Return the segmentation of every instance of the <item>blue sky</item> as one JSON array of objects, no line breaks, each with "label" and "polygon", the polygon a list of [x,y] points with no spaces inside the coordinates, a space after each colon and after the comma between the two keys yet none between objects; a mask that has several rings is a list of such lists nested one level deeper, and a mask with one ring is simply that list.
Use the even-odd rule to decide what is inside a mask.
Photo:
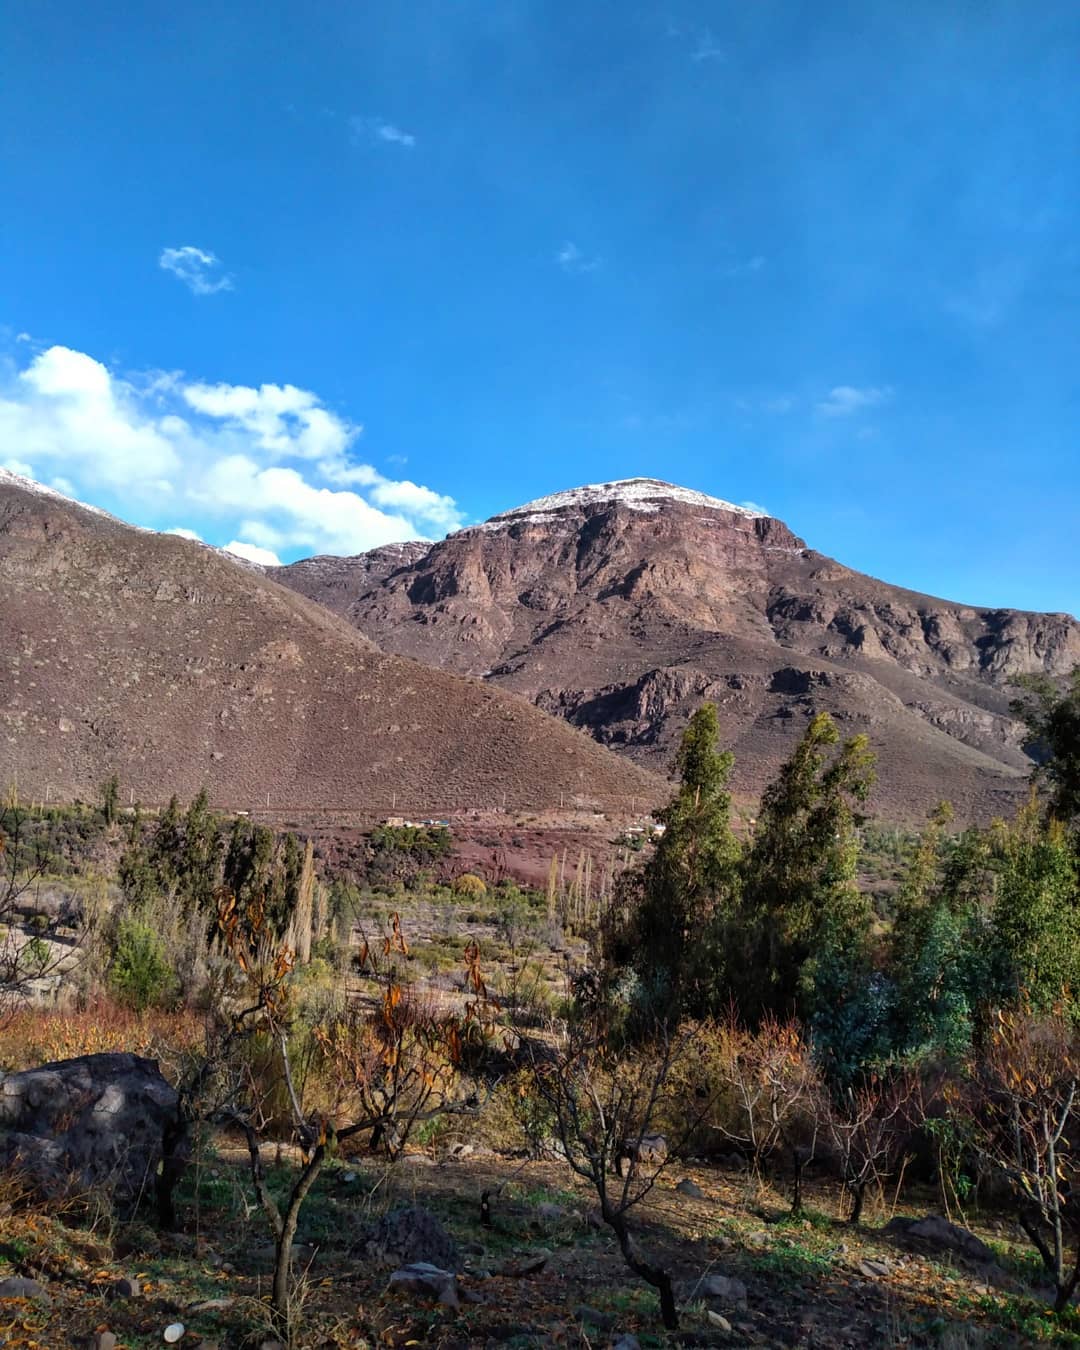
[{"label": "blue sky", "polygon": [[885,579],[976,603],[1080,611],[1080,453],[1080,81],[1080,10],[1075,3],[913,0],[636,4],[628,0],[401,0],[394,4],[36,3],[4,6],[0,130],[0,460],[138,522],[293,557],[439,533],[562,487],[644,473],[767,508],[821,550]]}]

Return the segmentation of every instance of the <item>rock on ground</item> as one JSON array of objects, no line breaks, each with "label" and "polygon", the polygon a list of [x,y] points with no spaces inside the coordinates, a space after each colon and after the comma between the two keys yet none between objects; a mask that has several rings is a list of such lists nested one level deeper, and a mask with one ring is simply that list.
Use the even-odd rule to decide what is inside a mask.
[{"label": "rock on ground", "polygon": [[432,1299],[446,1306],[457,1308],[460,1304],[455,1274],[427,1262],[414,1262],[391,1273],[388,1288]]},{"label": "rock on ground", "polygon": [[[156,1061],[131,1054],[105,1052],[53,1063],[4,1077],[0,1085],[0,1167],[21,1171],[44,1195],[62,1197],[94,1191],[107,1193],[118,1213],[128,1217],[144,1196],[157,1197],[167,1210],[168,1194],[183,1168],[187,1148],[176,1092],[162,1076]],[[166,1184],[157,1185],[159,1168]]]},{"label": "rock on ground", "polygon": [[995,1259],[993,1252],[974,1234],[938,1215],[930,1215],[918,1220],[896,1217],[887,1224],[884,1231],[901,1237],[919,1240],[939,1249],[952,1251],[980,1263],[993,1263]]},{"label": "rock on ground", "polygon": [[411,1266],[417,1263],[427,1264],[443,1270],[456,1271],[462,1267],[457,1246],[437,1216],[421,1206],[411,1206],[397,1209],[383,1216],[365,1238],[363,1246],[367,1256],[383,1265]]},{"label": "rock on ground", "polygon": [[747,1287],[741,1280],[719,1274],[707,1274],[697,1281],[689,1284],[686,1297],[697,1300],[717,1301],[729,1307],[745,1307],[747,1302]]},{"label": "rock on ground", "polygon": [[47,1304],[52,1301],[43,1285],[37,1281],[29,1278],[17,1276],[12,1276],[0,1280],[0,1299],[19,1298],[33,1299]]}]

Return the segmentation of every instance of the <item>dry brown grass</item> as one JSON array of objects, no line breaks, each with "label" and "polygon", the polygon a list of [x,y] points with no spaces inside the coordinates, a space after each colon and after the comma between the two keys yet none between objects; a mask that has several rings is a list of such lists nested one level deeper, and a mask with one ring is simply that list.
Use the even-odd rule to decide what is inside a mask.
[{"label": "dry brown grass", "polygon": [[161,1060],[163,1072],[185,1052],[199,1045],[204,1031],[201,1018],[191,1011],[131,1010],[103,997],[81,1010],[59,1011],[22,1008],[0,1025],[0,1065],[10,1072],[91,1053],[126,1052]]}]

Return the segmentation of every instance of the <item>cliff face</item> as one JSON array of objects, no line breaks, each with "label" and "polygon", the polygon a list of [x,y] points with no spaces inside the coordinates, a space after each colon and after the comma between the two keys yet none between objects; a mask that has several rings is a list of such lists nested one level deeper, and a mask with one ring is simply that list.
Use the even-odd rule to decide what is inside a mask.
[{"label": "cliff face", "polygon": [[145,804],[194,793],[205,784],[219,805],[244,808],[266,804],[303,813],[328,808],[375,815],[392,810],[424,814],[495,805],[542,807],[585,798],[606,807],[655,800],[662,786],[654,777],[605,750],[584,734],[504,692],[381,651],[340,617],[266,578],[261,570],[188,540],[137,529],[0,471],[0,783],[16,782],[23,796],[97,799],[101,783],[112,773]]},{"label": "cliff face", "polygon": [[1067,615],[977,609],[907,591],[862,575],[810,549],[780,521],[654,480],[632,480],[554,495],[461,532],[390,567],[372,554],[338,561],[338,585],[313,589],[301,563],[275,572],[278,579],[328,604],[383,648],[514,690],[649,767],[666,767],[687,716],[704,698],[718,702],[725,739],[737,754],[736,785],[758,791],[816,711],[830,711],[845,732],[866,731],[881,756],[877,808],[899,818],[917,819],[939,798],[948,796],[969,819],[1011,809],[1030,766],[1020,747],[1020,730],[1008,713],[1011,676],[1036,671],[1062,676],[1080,661],[1080,625]]}]

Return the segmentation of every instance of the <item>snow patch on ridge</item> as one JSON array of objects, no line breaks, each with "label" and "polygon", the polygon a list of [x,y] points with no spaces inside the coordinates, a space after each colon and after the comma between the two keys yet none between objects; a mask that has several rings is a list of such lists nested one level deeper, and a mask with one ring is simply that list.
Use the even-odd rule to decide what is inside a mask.
[{"label": "snow patch on ridge", "polygon": [[30,478],[7,469],[0,467],[0,486],[7,485],[48,498],[59,500],[110,520],[118,519],[102,509],[83,502],[60,491]]},{"label": "snow patch on ridge", "polygon": [[518,522],[540,523],[559,511],[596,505],[619,504],[641,513],[654,513],[660,511],[665,503],[671,502],[735,514],[751,519],[767,518],[766,513],[737,505],[700,492],[650,478],[634,478],[606,483],[588,485],[543,497],[492,517],[478,528],[482,530],[497,530]]}]

